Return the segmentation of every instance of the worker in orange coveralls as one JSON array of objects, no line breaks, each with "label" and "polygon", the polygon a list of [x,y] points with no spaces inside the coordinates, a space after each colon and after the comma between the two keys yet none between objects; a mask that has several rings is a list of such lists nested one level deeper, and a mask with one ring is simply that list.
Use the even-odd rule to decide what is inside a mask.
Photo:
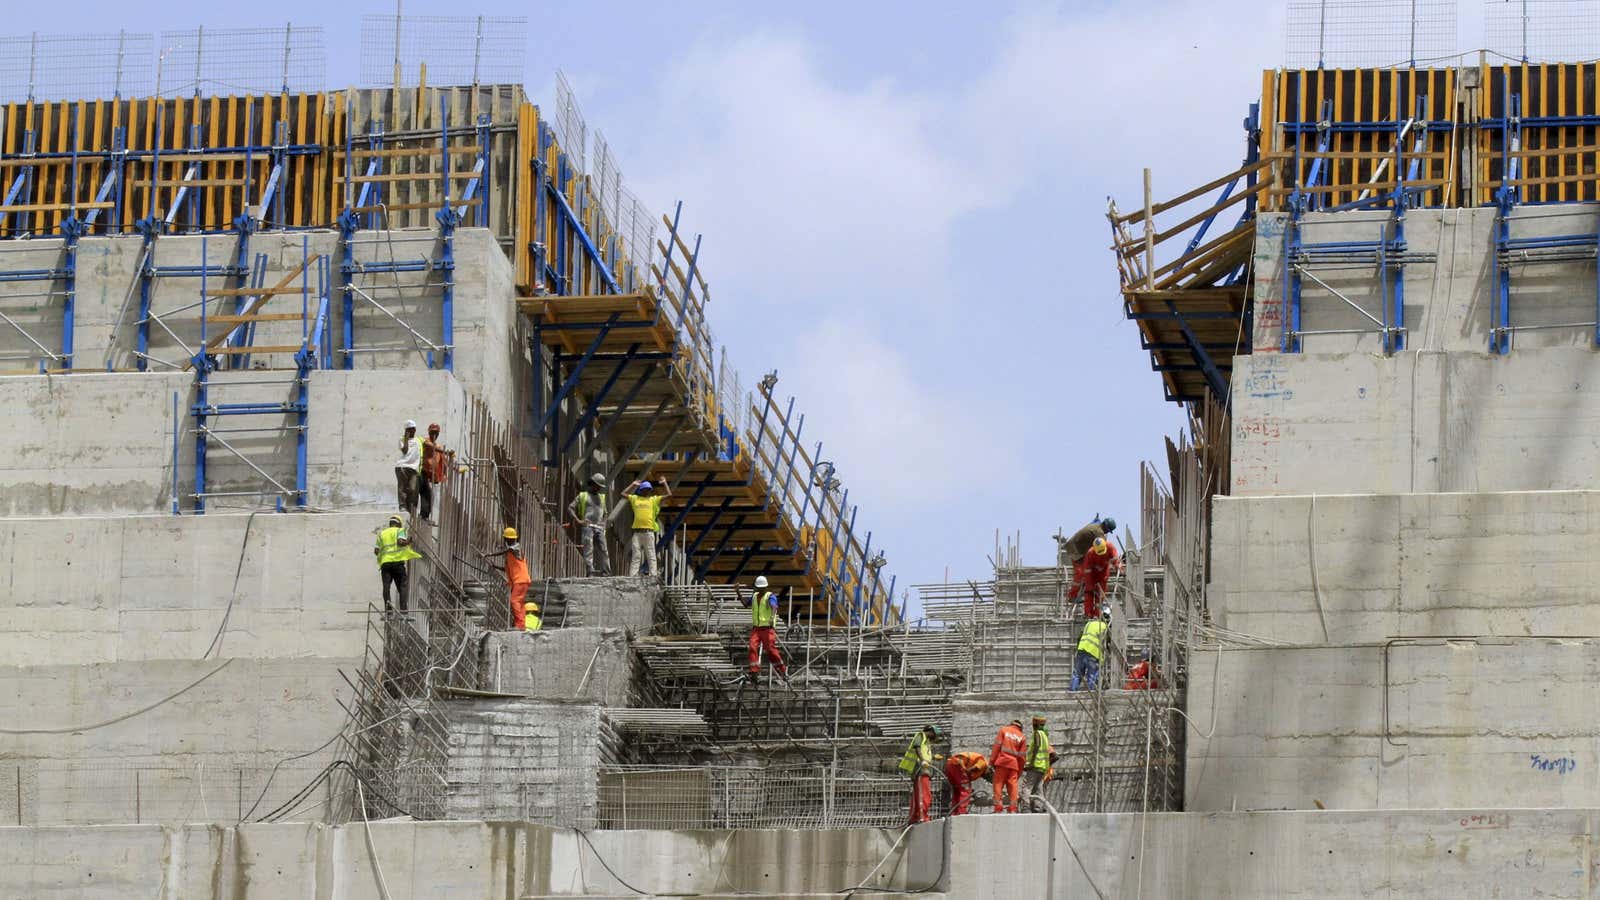
[{"label": "worker in orange coveralls", "polygon": [[1019,795],[1018,782],[1024,763],[1027,743],[1020,720],[1015,719],[999,730],[990,755],[990,764],[993,770],[994,800],[993,812],[1017,812]]},{"label": "worker in orange coveralls", "polygon": [[[508,526],[503,529],[502,536],[505,542],[503,566],[494,566],[503,569],[509,589],[509,603],[511,615],[511,629],[522,632],[526,627],[526,597],[531,585],[531,577],[526,559],[520,547],[519,536],[516,528]],[[495,556],[495,552],[481,554],[486,557]]]},{"label": "worker in orange coveralls", "polygon": [[1119,562],[1117,551],[1111,543],[1103,538],[1096,538],[1088,552],[1075,564],[1072,588],[1069,593],[1069,600],[1076,600],[1081,596],[1086,621],[1098,618],[1100,605],[1110,576],[1117,569]]},{"label": "worker in orange coveralls", "polygon": [[951,815],[960,815],[968,813],[973,794],[971,784],[980,779],[992,781],[993,771],[984,755],[976,752],[953,753],[946,761],[945,774],[953,792],[951,808]]},{"label": "worker in orange coveralls", "polygon": [[1149,690],[1159,687],[1156,671],[1149,658],[1147,651],[1143,659],[1129,669],[1125,687],[1129,690]]}]

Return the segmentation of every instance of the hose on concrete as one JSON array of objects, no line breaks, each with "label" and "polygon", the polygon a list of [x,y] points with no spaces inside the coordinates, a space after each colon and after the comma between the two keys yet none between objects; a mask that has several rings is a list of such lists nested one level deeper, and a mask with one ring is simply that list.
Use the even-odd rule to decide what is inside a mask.
[{"label": "hose on concrete", "polygon": [[136,717],[159,707],[176,699],[204,682],[235,661],[231,657],[189,684],[175,692],[153,703],[117,717],[96,723],[76,725],[56,728],[28,728],[22,729],[0,728],[0,734],[15,735],[49,735],[68,734],[104,728]]},{"label": "hose on concrete", "polygon": [[1043,802],[1047,810],[1053,818],[1074,858],[1077,862],[1084,876],[1085,880],[1100,900],[1105,900],[1105,895],[1094,881],[1083,861],[1071,841],[1061,816],[1049,802],[1042,797],[1038,798]]}]

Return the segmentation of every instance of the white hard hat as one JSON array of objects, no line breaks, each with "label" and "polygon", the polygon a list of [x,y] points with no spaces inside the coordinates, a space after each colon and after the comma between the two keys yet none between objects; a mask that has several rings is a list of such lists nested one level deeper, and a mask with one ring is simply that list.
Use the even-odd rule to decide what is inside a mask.
[{"label": "white hard hat", "polygon": [[764,576],[758,576],[755,581],[755,587],[760,588],[764,588],[768,586],[768,579]]},{"label": "white hard hat", "polygon": [[409,429],[416,429],[418,424],[413,420],[407,420],[404,424],[404,428]]}]

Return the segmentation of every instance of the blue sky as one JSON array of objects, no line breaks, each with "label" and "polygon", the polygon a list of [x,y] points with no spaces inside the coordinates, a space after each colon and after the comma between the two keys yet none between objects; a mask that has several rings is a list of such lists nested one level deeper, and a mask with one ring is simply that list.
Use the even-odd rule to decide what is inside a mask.
[{"label": "blue sky", "polygon": [[[1021,534],[1026,560],[1048,561],[1057,528],[1073,529],[1096,513],[1136,519],[1138,461],[1163,458],[1161,438],[1182,426],[1121,310],[1104,212],[1107,195],[1138,203],[1142,166],[1153,168],[1157,195],[1175,194],[1238,166],[1244,148],[1240,119],[1259,93],[1261,71],[1284,60],[1284,12],[1278,2],[977,4],[821,2],[776,5],[739,2],[529,4],[482,0],[475,5],[407,0],[406,14],[528,16],[528,87],[536,102],[551,103],[554,69],[568,74],[591,128],[604,131],[633,190],[664,209],[681,198],[687,227],[706,235],[701,261],[712,289],[711,323],[749,385],[772,367],[807,414],[806,434],[822,440],[901,585],[986,575],[996,529]],[[326,28],[330,51],[329,86],[357,81],[360,15],[393,12],[393,6],[282,1],[270,7],[225,7],[188,0],[131,3],[90,0],[73,5],[73,21],[112,31],[303,23]],[[11,32],[70,30],[45,4],[12,9],[4,28]]]}]

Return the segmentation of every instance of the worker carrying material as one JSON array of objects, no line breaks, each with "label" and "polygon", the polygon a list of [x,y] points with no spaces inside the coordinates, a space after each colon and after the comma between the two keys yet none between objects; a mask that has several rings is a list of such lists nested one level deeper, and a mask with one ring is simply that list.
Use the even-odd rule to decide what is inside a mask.
[{"label": "worker carrying material", "polygon": [[373,551],[379,566],[385,612],[392,611],[390,585],[394,585],[397,591],[400,612],[408,612],[409,583],[407,562],[422,556],[412,549],[409,534],[401,517],[397,515],[389,518],[386,526],[379,531]]},{"label": "worker carrying material", "polygon": [[1088,690],[1095,690],[1106,641],[1107,643],[1111,613],[1109,609],[1101,610],[1100,617],[1087,622],[1082,630],[1074,661],[1070,687],[1070,691],[1078,691],[1084,684]]},{"label": "worker carrying material", "polygon": [[455,451],[447,449],[439,440],[441,425],[432,422],[428,427],[428,436],[422,443],[420,477],[418,483],[420,499],[420,517],[430,522],[434,504],[435,485],[444,485],[455,458]]},{"label": "worker carrying material", "polygon": [[1156,670],[1146,651],[1142,660],[1130,668],[1128,674],[1125,686],[1127,690],[1151,690],[1159,687]]},{"label": "worker carrying material", "polygon": [[950,755],[945,765],[945,774],[952,791],[951,815],[960,815],[967,814],[973,797],[972,783],[980,779],[993,781],[993,771],[984,755],[976,752],[963,752]]},{"label": "worker carrying material", "polygon": [[758,576],[754,582],[755,590],[753,598],[747,601],[741,589],[738,594],[741,604],[746,605],[751,609],[751,628],[748,641],[748,679],[754,681],[759,675],[762,655],[769,659],[781,679],[787,684],[789,679],[786,663],[778,647],[775,627],[778,604],[777,593],[767,590],[769,580],[764,576]]},{"label": "worker carrying material", "polygon": [[578,493],[568,508],[568,512],[577,523],[581,533],[581,553],[587,575],[610,575],[609,556],[605,533],[609,501],[605,492],[606,480],[603,475],[597,473],[591,475],[587,489]]},{"label": "worker carrying material", "polygon": [[1119,560],[1115,547],[1104,537],[1094,539],[1089,551],[1074,567],[1072,584],[1069,594],[1069,600],[1081,599],[1086,622],[1097,618],[1110,576],[1118,568]]},{"label": "worker carrying material", "polygon": [[899,770],[910,777],[911,784],[909,825],[913,825],[929,821],[931,817],[932,798],[931,781],[935,761],[944,759],[933,751],[933,742],[942,737],[942,730],[936,725],[927,725],[913,736],[899,764]]},{"label": "worker carrying material", "polygon": [[1060,564],[1070,566],[1082,560],[1092,547],[1096,539],[1110,540],[1110,535],[1115,531],[1117,524],[1114,518],[1108,516],[1095,520],[1079,529],[1069,539],[1057,535],[1059,553],[1058,557]]},{"label": "worker carrying material", "polygon": [[1022,777],[1022,805],[1024,809],[1032,810],[1034,797],[1042,797],[1042,787],[1056,757],[1046,726],[1046,718],[1035,715],[1032,719],[1032,732],[1029,741],[1025,759],[1025,767]]},{"label": "worker carrying material", "polygon": [[643,570],[648,563],[648,575],[659,578],[656,544],[661,528],[661,507],[663,498],[671,495],[670,485],[662,483],[663,495],[654,494],[654,485],[648,481],[635,481],[622,492],[628,500],[632,511],[630,554],[630,576],[646,574]]},{"label": "worker carrying material", "polygon": [[993,779],[994,789],[993,811],[1016,813],[1018,804],[1018,778],[1024,765],[1027,743],[1020,720],[1015,719],[998,731],[990,756],[990,764],[994,771]]},{"label": "worker carrying material", "polygon": [[407,420],[404,424],[403,435],[399,442],[400,457],[395,464],[395,471],[397,483],[397,500],[399,509],[414,516],[418,513],[419,488],[418,483],[422,457],[422,440],[416,436],[417,425],[415,421]]},{"label": "worker carrying material", "polygon": [[502,537],[505,543],[503,550],[480,554],[485,558],[503,554],[503,562],[492,567],[503,570],[508,586],[508,600],[511,617],[511,629],[518,631],[538,631],[542,624],[537,603],[530,604],[533,615],[530,621],[527,615],[530,605],[526,599],[531,583],[531,575],[519,541],[519,533],[515,527],[507,526],[502,530]]}]

